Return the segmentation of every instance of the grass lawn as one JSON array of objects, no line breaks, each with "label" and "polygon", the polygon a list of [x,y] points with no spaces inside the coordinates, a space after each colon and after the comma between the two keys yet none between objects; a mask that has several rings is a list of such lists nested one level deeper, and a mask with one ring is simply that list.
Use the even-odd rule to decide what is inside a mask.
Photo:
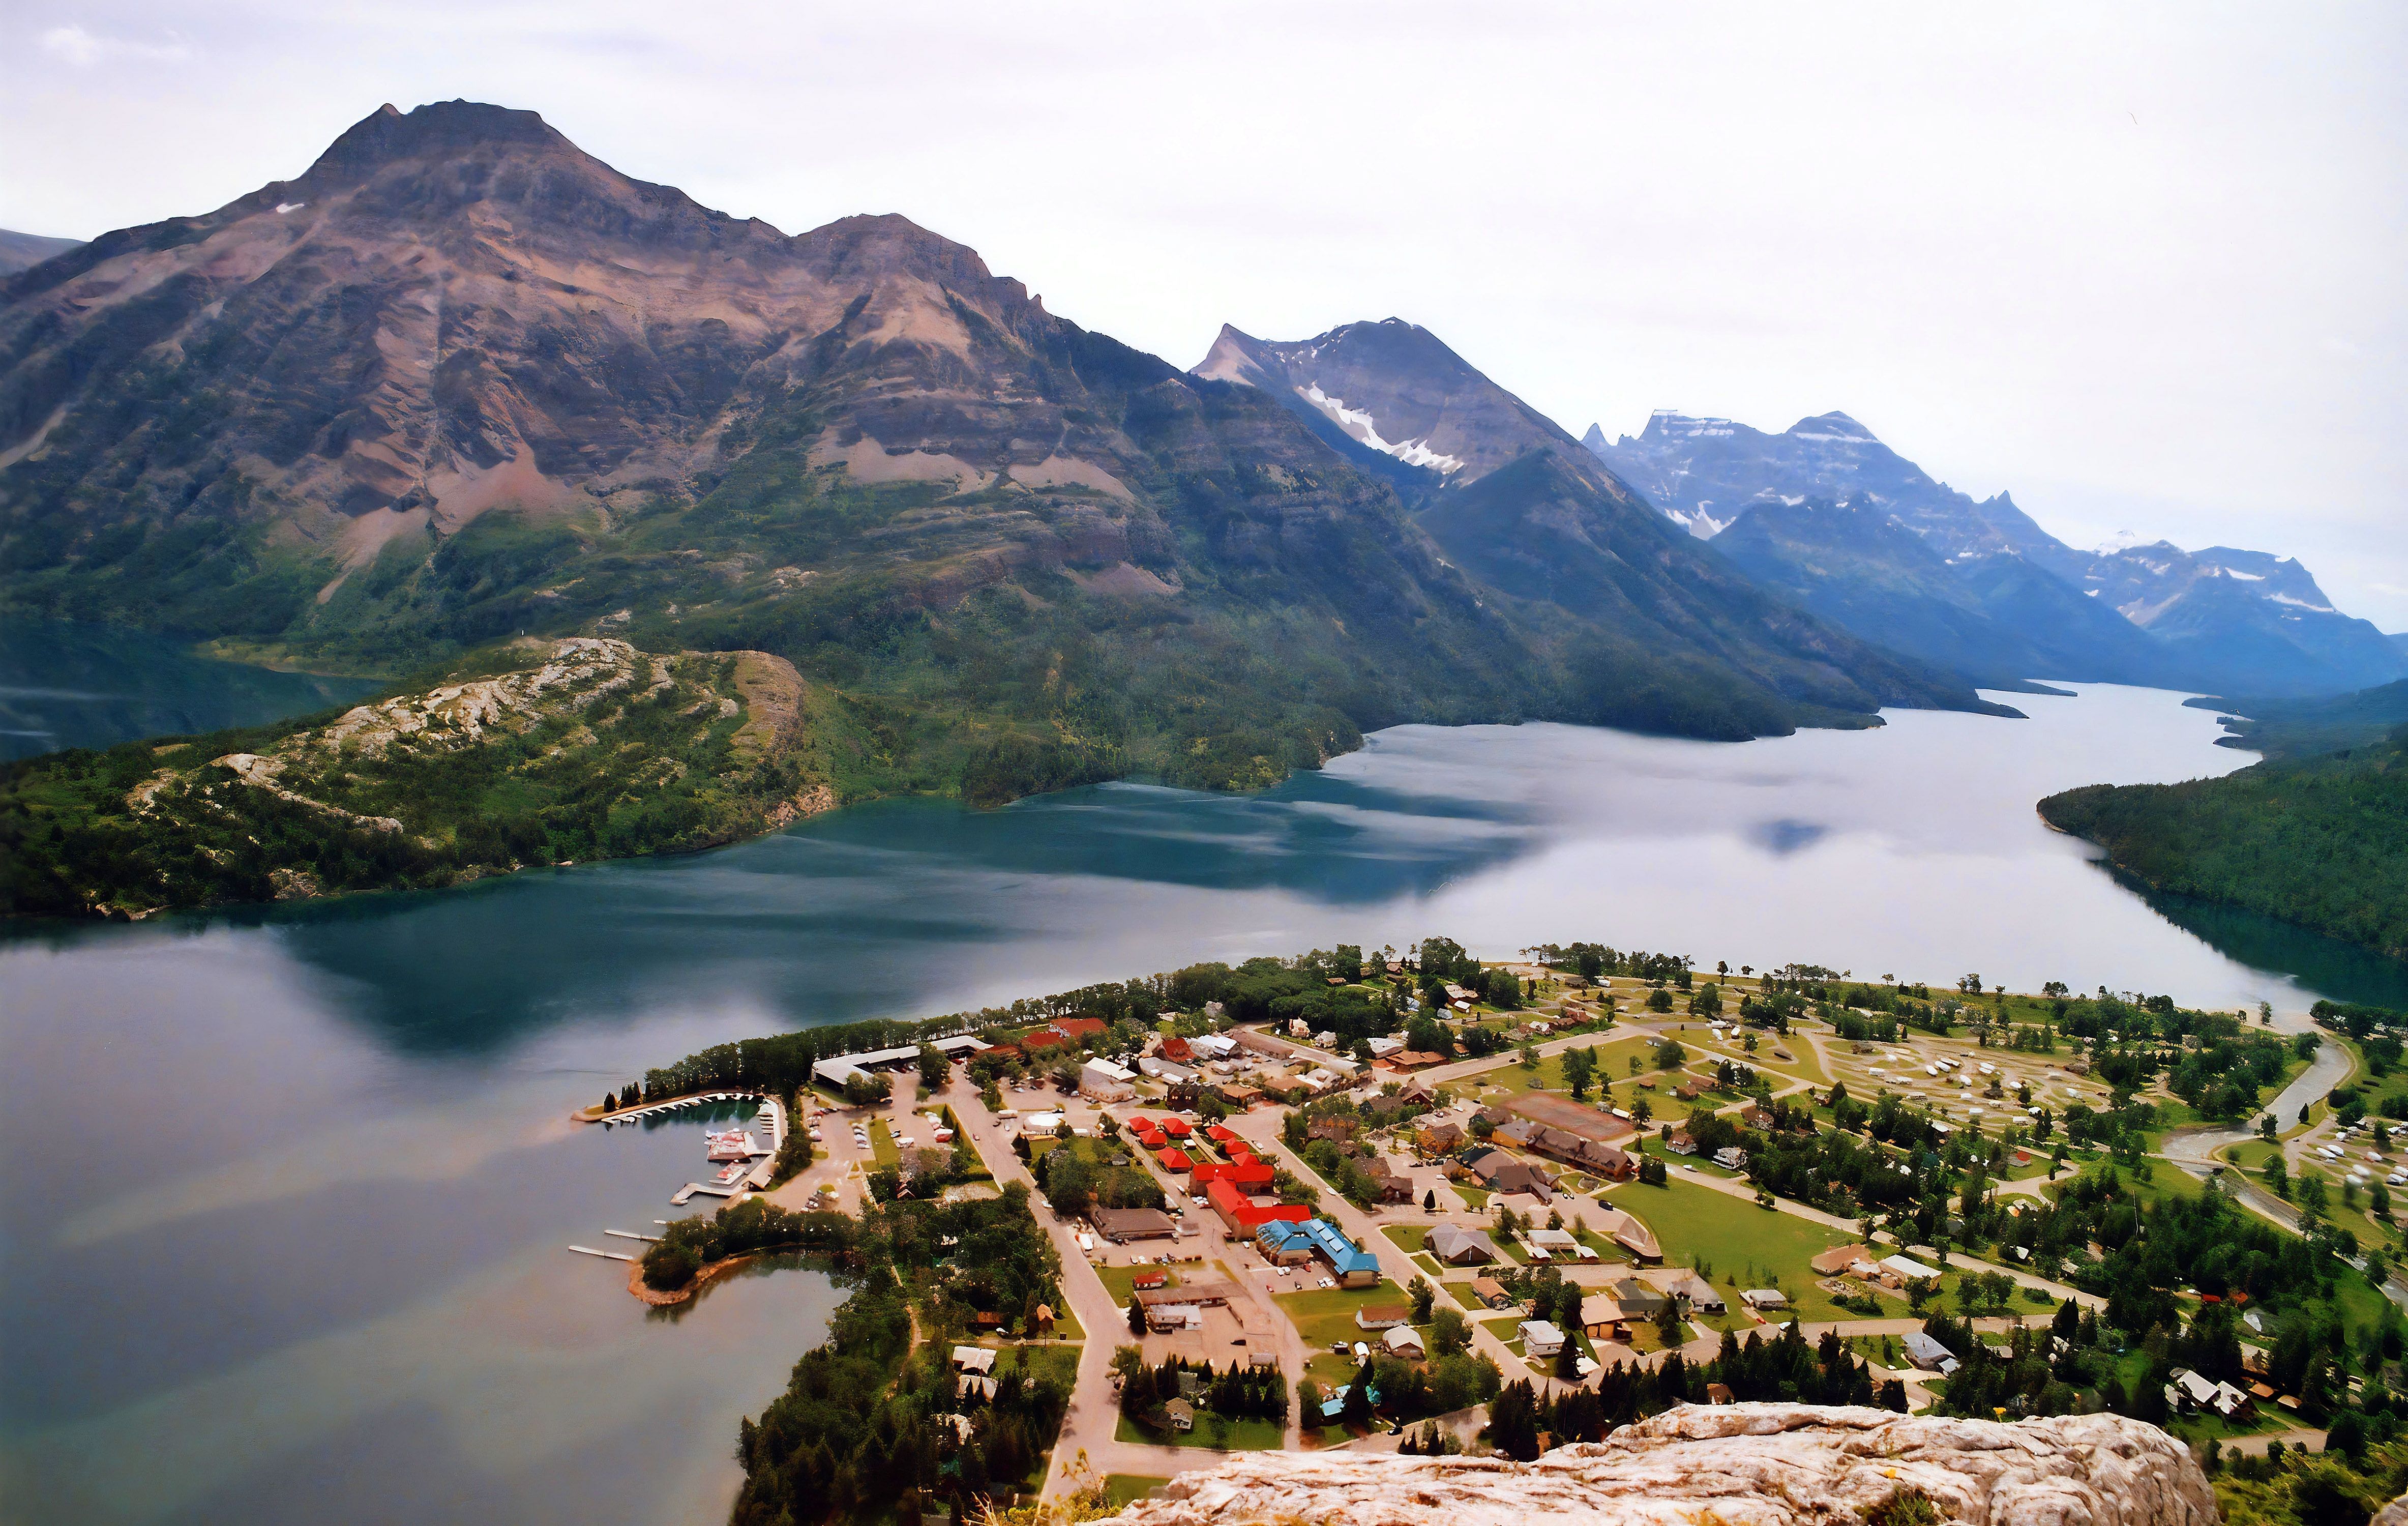
[{"label": "grass lawn", "polygon": [[899,1165],[899,1152],[886,1120],[881,1118],[872,1120],[868,1128],[868,1134],[875,1162],[880,1167],[890,1168]]},{"label": "grass lawn", "polygon": [[1453,1184],[1455,1189],[1469,1210],[1476,1213],[1484,1211],[1490,1193],[1485,1189],[1464,1184]]},{"label": "grass lawn", "polygon": [[1676,1173],[1661,1188],[1633,1185],[1617,1190],[1606,1202],[1642,1217],[1656,1233],[1668,1265],[1711,1266],[1715,1282],[1743,1288],[1779,1286],[1788,1293],[1798,1317],[1813,1320],[1853,1317],[1813,1286],[1816,1278],[1807,1261],[1821,1251],[1847,1242],[1848,1237],[1784,1213],[1765,1210],[1745,1200],[1684,1181]]},{"label": "grass lawn", "polygon": [[1176,1288],[1182,1280],[1178,1272],[1168,1268],[1139,1268],[1128,1266],[1100,1266],[1094,1270],[1119,1306],[1125,1308],[1134,1292],[1133,1280],[1140,1270],[1166,1273],[1168,1279],[1166,1286]]},{"label": "grass lawn", "polygon": [[1086,1339],[1086,1332],[1074,1312],[1070,1308],[1066,1295],[1063,1299],[1053,1301],[1055,1308],[1054,1335],[1055,1339],[1082,1342]]},{"label": "grass lawn", "polygon": [[1102,1482],[1107,1504],[1115,1511],[1147,1496],[1155,1489],[1165,1486],[1169,1480],[1166,1477],[1113,1474],[1106,1476]]},{"label": "grass lawn", "polygon": [[1139,1427],[1124,1415],[1117,1419],[1115,1439],[1125,1444],[1161,1445],[1205,1449],[1251,1450],[1277,1450],[1283,1445],[1284,1428],[1276,1421],[1257,1418],[1225,1419],[1208,1410],[1198,1409],[1195,1430],[1185,1432],[1156,1432]]},{"label": "grass lawn", "polygon": [[1077,1346],[1043,1345],[1032,1346],[1007,1346],[1001,1348],[993,1374],[998,1378],[1016,1370],[1030,1378],[1053,1377],[1066,1386],[1074,1385],[1081,1351]]},{"label": "grass lawn", "polygon": [[1422,1252],[1428,1231],[1428,1227],[1421,1225],[1391,1225],[1383,1227],[1383,1233],[1409,1255]]},{"label": "grass lawn", "polygon": [[1372,1336],[1354,1321],[1354,1311],[1369,1303],[1409,1303],[1408,1295],[1394,1284],[1383,1280],[1376,1288],[1360,1289],[1322,1289],[1277,1295],[1273,1298],[1296,1327],[1311,1356],[1305,1375],[1328,1389],[1352,1381],[1358,1365],[1350,1355],[1342,1357],[1329,1350],[1334,1341],[1372,1343]]}]

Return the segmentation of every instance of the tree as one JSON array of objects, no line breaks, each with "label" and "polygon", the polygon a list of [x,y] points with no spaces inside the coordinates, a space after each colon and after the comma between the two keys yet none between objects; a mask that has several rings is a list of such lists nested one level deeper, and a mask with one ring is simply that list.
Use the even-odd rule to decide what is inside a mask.
[{"label": "tree", "polygon": [[918,1048],[917,1064],[923,1085],[932,1090],[940,1089],[946,1083],[950,1068],[947,1056],[930,1044],[924,1044]]},{"label": "tree", "polygon": [[1434,1188],[1426,1191],[1422,1205],[1423,1209],[1426,1212],[1435,1212],[1437,1207]]},{"label": "tree", "polygon": [[1584,1100],[1592,1084],[1596,1064],[1593,1050],[1573,1047],[1565,1051],[1561,1058],[1561,1067],[1569,1092],[1574,1100]]},{"label": "tree", "polygon": [[1482,1434],[1499,1452],[1522,1461],[1535,1461],[1539,1455],[1537,1405],[1530,1382],[1524,1378],[1505,1386],[1491,1403],[1489,1423]]},{"label": "tree", "polygon": [[1435,1290],[1426,1279],[1417,1274],[1407,1287],[1412,1302],[1412,1323],[1424,1326],[1431,1321]]},{"label": "tree", "polygon": [[1133,1294],[1126,1312],[1128,1328],[1133,1334],[1142,1336],[1146,1332],[1146,1321],[1141,1304]]},{"label": "tree", "polygon": [[1648,1010],[1658,1013],[1670,1013],[1673,1009],[1673,999],[1669,991],[1661,987],[1657,987],[1650,992],[1646,1003]]},{"label": "tree", "polygon": [[1430,1354],[1434,1359],[1458,1355],[1469,1348],[1469,1327],[1462,1314],[1453,1308],[1434,1309],[1431,1318]]}]

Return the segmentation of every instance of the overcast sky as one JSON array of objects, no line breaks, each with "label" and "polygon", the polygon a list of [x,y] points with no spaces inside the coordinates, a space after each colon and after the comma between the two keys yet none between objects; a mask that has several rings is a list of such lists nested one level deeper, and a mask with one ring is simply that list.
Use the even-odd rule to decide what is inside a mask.
[{"label": "overcast sky", "polygon": [[1279,4],[685,5],[426,0],[402,7],[269,0],[75,4],[10,0],[0,22],[0,227],[76,237],[209,208],[302,168],[345,126],[377,108],[463,96],[531,108],[620,169],[795,232],[848,213],[896,211],[968,244],[1073,320],[1192,366],[1225,320],[1264,338],[1297,338],[1353,319],[1412,318],[1570,428],[1635,433],[1657,406],[1734,417],[1767,429],[1842,408],[1935,474],[1980,496],[2006,488],[2047,527],[2081,545],[2118,530],[2299,554],[2345,610],[2408,629],[2408,6],[2073,7]]}]

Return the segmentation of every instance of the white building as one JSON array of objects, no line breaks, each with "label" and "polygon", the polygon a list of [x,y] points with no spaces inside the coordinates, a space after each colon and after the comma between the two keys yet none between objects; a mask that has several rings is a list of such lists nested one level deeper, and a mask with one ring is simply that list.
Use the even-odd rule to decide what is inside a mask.
[{"label": "white building", "polygon": [[1541,1359],[1555,1357],[1563,1348],[1565,1338],[1563,1332],[1550,1321],[1530,1320],[1522,1322],[1518,1328],[1526,1356]]},{"label": "white building", "polygon": [[1098,1057],[1090,1057],[1081,1066],[1080,1095],[1091,1101],[1105,1102],[1127,1101],[1134,1097],[1134,1072],[1113,1061]]}]

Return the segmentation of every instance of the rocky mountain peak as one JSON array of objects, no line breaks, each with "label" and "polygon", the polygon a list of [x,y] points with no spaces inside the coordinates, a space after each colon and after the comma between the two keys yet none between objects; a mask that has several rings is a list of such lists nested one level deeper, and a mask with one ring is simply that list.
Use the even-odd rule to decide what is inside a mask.
[{"label": "rocky mountain peak", "polygon": [[457,158],[494,149],[537,150],[568,154],[599,167],[535,112],[458,99],[423,105],[405,114],[389,102],[344,132],[313,164],[298,183],[332,184],[362,180],[386,166],[404,160]]}]

